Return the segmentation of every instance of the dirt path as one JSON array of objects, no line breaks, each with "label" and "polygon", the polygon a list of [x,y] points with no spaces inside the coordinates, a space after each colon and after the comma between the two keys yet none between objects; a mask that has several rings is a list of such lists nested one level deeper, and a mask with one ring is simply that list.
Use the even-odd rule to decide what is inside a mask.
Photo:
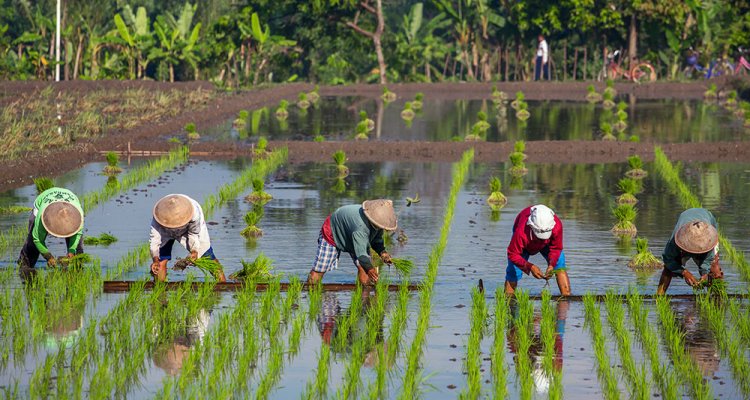
[{"label": "dirt path", "polygon": [[[33,154],[21,159],[0,161],[0,191],[29,184],[33,177],[58,175],[81,166],[95,159],[101,159],[100,150],[125,150],[130,142],[138,149],[159,150],[167,148],[168,144],[153,138],[180,132],[188,121],[195,123],[199,131],[227,120],[241,110],[273,105],[284,99],[293,100],[300,91],[310,91],[314,86],[310,84],[292,84],[269,88],[220,94],[213,103],[200,111],[186,110],[175,118],[148,126],[143,126],[80,142],[68,150],[49,154]],[[291,162],[328,161],[333,149],[344,148],[352,161],[397,160],[454,161],[469,144],[463,143],[397,143],[363,142],[329,143],[289,142]],[[652,144],[630,144],[594,142],[533,142],[528,145],[529,161],[566,162],[605,162],[637,152],[648,159],[653,152]],[[211,83],[205,82],[168,83],[147,81],[70,81],[56,84],[45,82],[0,82],[0,106],[19,92],[34,92],[52,85],[55,89],[84,93],[97,90],[121,90],[137,88],[148,90],[194,90],[198,88],[216,90]],[[484,99],[490,97],[492,83],[456,83],[418,84],[395,84],[387,86],[401,97],[411,97],[417,92],[424,92],[427,97],[445,99]],[[527,99],[566,100],[583,100],[588,82],[514,82],[497,84],[498,88],[511,94],[523,90]],[[619,93],[650,99],[661,98],[700,99],[707,86],[704,82],[688,83],[665,82],[643,85],[621,83],[615,84]],[[707,146],[698,144],[664,145],[665,151],[679,160],[747,159],[748,149],[746,143],[726,143]],[[378,97],[382,90],[379,85],[350,85],[344,86],[321,87],[321,95]],[[508,143],[485,143],[477,147],[477,161],[504,160],[510,148]],[[196,146],[195,151],[244,153],[247,149],[232,144],[204,143]],[[595,83],[600,91],[604,83]]]}]

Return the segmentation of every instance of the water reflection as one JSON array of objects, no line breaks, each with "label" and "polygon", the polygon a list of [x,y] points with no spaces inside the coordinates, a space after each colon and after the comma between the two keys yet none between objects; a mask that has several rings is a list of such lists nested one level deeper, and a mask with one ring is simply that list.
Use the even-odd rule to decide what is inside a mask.
[{"label": "water reflection", "polygon": [[719,350],[715,339],[708,322],[700,317],[699,309],[697,303],[693,301],[678,302],[674,301],[672,306],[677,316],[677,325],[684,334],[684,343],[689,356],[701,370],[703,375],[709,377],[713,377],[719,369],[720,363],[720,359]]},{"label": "water reflection", "polygon": [[192,347],[202,341],[206,334],[210,320],[211,311],[204,309],[200,309],[195,315],[187,317],[184,324],[180,324],[176,334],[170,330],[175,328],[171,324],[169,319],[162,320],[154,333],[156,342],[152,357],[154,365],[163,370],[167,375],[172,376],[178,375]]}]

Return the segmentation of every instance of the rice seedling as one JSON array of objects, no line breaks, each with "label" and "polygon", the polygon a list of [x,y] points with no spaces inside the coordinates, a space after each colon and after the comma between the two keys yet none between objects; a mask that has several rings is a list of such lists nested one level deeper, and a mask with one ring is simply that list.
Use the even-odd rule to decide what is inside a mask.
[{"label": "rice seedling", "polygon": [[669,298],[661,296],[656,299],[657,309],[661,323],[661,329],[664,335],[667,348],[678,376],[682,376],[687,385],[690,390],[692,397],[699,399],[710,399],[714,398],[710,385],[704,381],[700,367],[695,362],[689,355],[685,347],[685,338],[677,324],[677,320],[671,305]]},{"label": "rice seedling", "polygon": [[618,204],[634,204],[638,201],[635,195],[640,189],[638,181],[632,178],[623,178],[618,181],[618,187],[623,193],[617,197],[616,202]]},{"label": "rice seedling", "polygon": [[391,258],[392,266],[402,275],[406,277],[410,276],[411,272],[414,268],[414,263],[411,259]]},{"label": "rice seedling", "polygon": [[185,125],[184,130],[186,131],[188,140],[192,141],[200,139],[200,134],[197,132],[195,124],[191,122]]},{"label": "rice seedling", "polygon": [[305,110],[305,109],[309,108],[310,104],[307,93],[301,91],[298,95],[297,106],[301,109]]},{"label": "rice seedling", "polygon": [[510,169],[509,168],[509,173],[514,176],[522,176],[526,174],[528,170],[525,166],[524,160],[526,156],[524,153],[518,152],[513,152],[509,155],[509,159],[512,165]]},{"label": "rice seedling", "polygon": [[88,236],[84,237],[84,245],[92,245],[97,246],[95,245],[107,246],[118,241],[118,238],[108,233],[103,233],[98,236]]},{"label": "rice seedling", "polygon": [[240,110],[238,113],[237,117],[235,118],[233,122],[233,126],[239,130],[244,130],[247,124],[247,120],[248,120],[250,113],[246,110]]},{"label": "rice seedling", "polygon": [[724,107],[729,109],[733,109],[737,104],[737,92],[736,90],[732,90],[727,93],[727,96],[724,102]]},{"label": "rice seedling", "polygon": [[276,110],[275,111],[275,115],[278,120],[285,120],[288,116],[288,111],[287,109],[289,104],[287,100],[282,99],[279,104]]},{"label": "rice seedling", "polygon": [[501,191],[501,182],[499,178],[495,176],[490,178],[489,184],[490,194],[486,201],[488,204],[493,205],[503,206],[507,203],[507,199]]},{"label": "rice seedling", "polygon": [[635,207],[631,204],[620,204],[612,209],[612,214],[616,217],[617,221],[611,231],[617,235],[627,235],[633,237],[637,233],[637,229],[634,223],[637,213]]},{"label": "rice seedling", "polygon": [[522,121],[526,121],[530,116],[530,112],[528,110],[528,105],[529,104],[524,101],[519,101],[517,106],[517,110],[515,114],[518,119]]},{"label": "rice seedling", "polygon": [[107,175],[113,175],[122,172],[122,169],[118,165],[119,161],[119,157],[117,153],[111,151],[107,152],[105,157],[108,165],[104,167],[103,173]]},{"label": "rice seedling", "polygon": [[309,101],[314,103],[318,101],[320,98],[319,89],[320,91],[319,85],[316,84],[311,92],[307,93],[307,97]]},{"label": "rice seedling", "polygon": [[547,377],[550,382],[549,393],[550,399],[563,399],[562,374],[562,368],[556,364],[558,357],[555,350],[555,346],[558,333],[556,331],[557,321],[556,314],[551,301],[551,295],[549,290],[543,290],[542,294],[541,315],[542,313],[541,330],[541,339],[543,347],[542,362],[543,372]]},{"label": "rice seedling", "polygon": [[716,99],[717,97],[717,85],[713,83],[711,84],[710,84],[708,89],[704,92],[704,98],[707,99]]},{"label": "rice seedling", "polygon": [[271,272],[274,268],[273,261],[261,252],[252,263],[244,260],[241,260],[242,269],[230,276],[231,279],[258,282],[266,282],[277,277]]},{"label": "rice seedling", "polygon": [[641,179],[647,177],[647,172],[643,168],[643,163],[641,159],[637,154],[632,156],[628,157],[628,164],[630,169],[625,173],[627,177],[635,179]]},{"label": "rice seedling", "polygon": [[501,103],[507,101],[508,97],[506,93],[502,91],[498,90],[497,86],[493,85],[491,97],[492,97],[493,102],[497,103]]},{"label": "rice seedling", "polygon": [[360,118],[359,123],[365,125],[368,132],[373,130],[375,128],[375,124],[374,120],[370,119],[367,113],[364,109],[359,111],[359,116]]},{"label": "rice seedling", "polygon": [[525,98],[525,94],[521,91],[517,91],[515,95],[515,99],[511,102],[511,106],[514,110],[518,110],[519,106],[519,103],[524,102]]},{"label": "rice seedling", "polygon": [[325,141],[325,137],[323,135],[319,134],[318,134],[314,136],[313,141],[316,142],[323,142]]},{"label": "rice seedling", "polygon": [[614,98],[614,94],[612,92],[608,91],[605,89],[602,96],[603,102],[602,100],[602,105],[605,109],[609,109],[615,106]]},{"label": "rice seedling", "polygon": [[625,318],[623,306],[616,293],[612,290],[608,290],[605,297],[605,304],[607,311],[607,319],[615,339],[620,356],[621,362],[625,377],[628,382],[629,394],[629,398],[645,400],[651,398],[651,383],[647,376],[645,363],[637,366],[632,354],[631,346],[633,341],[632,335],[625,325]]},{"label": "rice seedling", "polygon": [[477,114],[477,121],[474,125],[473,127],[477,127],[476,128],[481,134],[485,134],[486,132],[490,127],[489,121],[488,123],[487,120],[487,115],[484,111],[479,111]]},{"label": "rice seedling", "polygon": [[594,296],[590,293],[585,293],[584,299],[585,325],[590,334],[595,352],[595,356],[597,363],[597,373],[604,397],[607,399],[619,399],[620,395],[618,387],[617,379],[611,366],[610,360],[606,348],[606,341],[603,332],[599,307],[596,303]]},{"label": "rice seedling", "polygon": [[253,203],[260,203],[264,204],[273,198],[272,195],[264,191],[264,182],[262,179],[256,178],[252,180],[253,191],[245,197],[245,200],[249,201]]},{"label": "rice seedling", "polygon": [[349,168],[345,164],[347,160],[346,153],[342,150],[338,150],[331,156],[334,162],[337,170],[337,177],[342,178],[348,176],[349,172]]},{"label": "rice seedling", "polygon": [[19,213],[28,212],[32,210],[30,207],[11,205],[13,206],[10,206],[0,207],[0,215],[18,214]]},{"label": "rice seedling", "polygon": [[663,262],[654,255],[648,248],[648,241],[646,238],[638,237],[636,239],[636,246],[637,252],[628,263],[628,267],[635,270],[654,270],[663,268]]},{"label": "rice seedling", "polygon": [[254,151],[255,155],[259,157],[265,157],[268,153],[267,146],[268,144],[268,140],[264,137],[260,137],[257,142],[255,146]]},{"label": "rice seedling", "polygon": [[586,100],[590,102],[590,103],[594,103],[598,102],[602,100],[602,98],[601,94],[597,93],[594,85],[590,83],[587,87],[587,89]]},{"label": "rice seedling", "polygon": [[493,398],[498,399],[506,399],[508,394],[507,389],[508,369],[505,363],[505,354],[506,350],[505,337],[509,318],[508,299],[499,285],[495,292],[495,305],[494,309],[495,317],[493,329],[494,333],[494,340],[492,345],[491,358],[491,369],[493,385]]},{"label": "rice seedling", "polygon": [[469,133],[465,136],[464,140],[467,141],[479,141],[483,140],[483,135],[481,130],[480,127],[475,124],[471,129]]},{"label": "rice seedling", "polygon": [[361,123],[357,125],[355,133],[355,140],[359,141],[368,140],[367,128],[365,124]]},{"label": "rice seedling", "polygon": [[261,229],[256,226],[262,217],[262,212],[258,212],[257,210],[253,209],[245,214],[243,218],[247,226],[240,232],[243,237],[250,238],[256,238],[262,236],[263,233]]},{"label": "rice seedling", "polygon": [[45,177],[41,177],[37,178],[33,179],[36,189],[38,195],[45,191],[53,187],[54,187],[54,183],[51,178]]},{"label": "rice seedling", "polygon": [[413,111],[414,110],[421,110],[423,106],[423,102],[424,94],[421,92],[417,92],[414,99],[411,103]]},{"label": "rice seedling", "polygon": [[600,128],[602,135],[602,140],[607,141],[614,141],[617,139],[613,134],[613,129],[611,124],[607,122],[601,122],[600,127]]},{"label": "rice seedling", "polygon": [[472,299],[472,304],[470,318],[470,330],[464,367],[467,377],[467,386],[462,392],[460,397],[476,399],[480,398],[481,394],[482,379],[481,372],[481,350],[480,346],[484,333],[485,322],[487,317],[487,312],[484,295],[478,288],[473,288],[471,293]]},{"label": "rice seedling", "polygon": [[415,114],[412,108],[412,102],[407,101],[406,103],[405,101],[404,107],[400,114],[402,119],[409,121],[413,119],[415,115]]},{"label": "rice seedling", "polygon": [[382,92],[381,99],[385,102],[387,103],[392,102],[396,100],[397,96],[394,92],[390,91],[386,86],[384,86]]}]

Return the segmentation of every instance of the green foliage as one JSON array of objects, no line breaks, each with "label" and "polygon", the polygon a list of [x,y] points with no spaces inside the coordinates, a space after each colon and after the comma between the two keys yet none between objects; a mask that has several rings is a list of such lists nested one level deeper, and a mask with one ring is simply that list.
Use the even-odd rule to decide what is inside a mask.
[{"label": "green foliage", "polygon": [[249,112],[246,110],[240,110],[238,113],[238,119],[245,120],[247,120],[249,116]]},{"label": "green foliage", "polygon": [[368,115],[366,111],[364,110],[360,110],[359,113],[360,121],[366,121],[368,119]]},{"label": "green foliage", "polygon": [[591,94],[596,92],[595,86],[593,84],[589,84],[587,87],[587,93]]},{"label": "green foliage", "polygon": [[93,236],[84,236],[84,245],[98,245],[107,246],[118,241],[116,237],[108,233],[101,233],[99,237]]},{"label": "green foliage", "polygon": [[38,178],[34,178],[33,180],[36,187],[36,190],[38,194],[40,194],[45,191],[53,187],[54,187],[54,183],[51,178],[45,177],[40,177]]},{"label": "green foliage", "polygon": [[646,238],[638,237],[636,239],[636,246],[637,252],[628,263],[628,267],[637,270],[651,270],[663,268],[663,262],[655,256],[648,248],[648,241]]},{"label": "green foliage", "polygon": [[519,103],[524,101],[525,100],[525,96],[523,92],[521,91],[519,91],[515,93],[515,98]]},{"label": "green foliage", "polygon": [[618,183],[618,188],[624,193],[635,195],[640,191],[640,187],[639,183],[635,180],[631,178],[621,178]]}]

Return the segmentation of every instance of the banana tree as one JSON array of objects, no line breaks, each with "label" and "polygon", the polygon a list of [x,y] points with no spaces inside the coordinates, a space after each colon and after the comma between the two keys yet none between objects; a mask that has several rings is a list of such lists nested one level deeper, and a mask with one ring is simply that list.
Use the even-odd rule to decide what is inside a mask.
[{"label": "banana tree", "polygon": [[134,72],[136,77],[140,79],[145,77],[145,72],[149,62],[148,54],[153,46],[153,36],[150,28],[151,22],[144,7],[139,7],[134,15],[130,6],[126,5],[123,10],[124,19],[119,13],[115,15],[114,22],[119,35],[127,47],[126,52],[129,62],[131,73],[131,79]]},{"label": "banana tree", "polygon": [[[423,3],[416,3],[411,7],[410,11],[403,19],[401,29],[396,36],[396,50],[400,62],[406,68],[411,68],[411,74],[422,80],[431,81],[432,70],[436,70],[432,63],[436,60],[441,60],[449,50],[448,45],[440,38],[435,36],[435,31],[447,28],[451,23],[444,13],[440,13],[425,23],[423,17]],[[421,64],[423,68],[423,74],[417,73],[417,69]]]},{"label": "banana tree", "polygon": [[159,16],[154,24],[154,30],[158,39],[158,44],[151,51],[149,55],[151,59],[160,60],[168,65],[170,82],[174,82],[174,66],[180,62],[179,54],[180,55],[178,45],[179,31],[176,29],[172,29],[163,17]]},{"label": "banana tree", "polygon": [[296,41],[287,39],[281,36],[271,35],[269,24],[261,25],[258,13],[253,13],[251,17],[251,25],[248,30],[248,26],[241,21],[237,23],[244,35],[250,34],[254,40],[254,51],[257,55],[258,63],[255,68],[253,81],[253,85],[257,85],[262,71],[265,69],[270,58],[278,52],[282,50],[296,45]]}]

